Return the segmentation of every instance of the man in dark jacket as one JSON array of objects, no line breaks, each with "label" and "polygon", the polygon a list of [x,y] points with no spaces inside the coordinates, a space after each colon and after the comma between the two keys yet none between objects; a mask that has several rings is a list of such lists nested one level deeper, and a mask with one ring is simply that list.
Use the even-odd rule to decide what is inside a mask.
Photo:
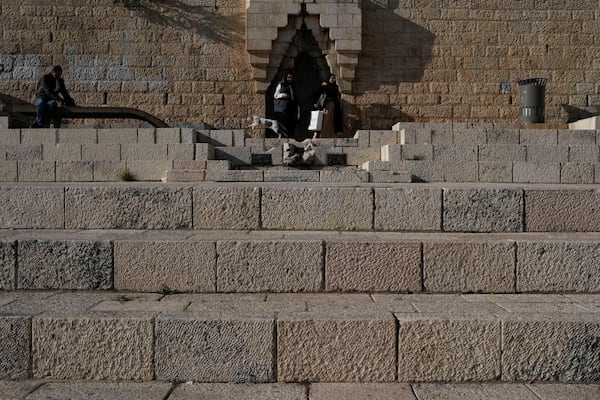
[{"label": "man in dark jacket", "polygon": [[292,72],[288,72],[283,80],[277,85],[274,95],[274,110],[277,120],[285,126],[288,137],[293,137],[294,130],[298,117],[298,104],[295,97],[294,90],[294,76]]},{"label": "man in dark jacket", "polygon": [[51,68],[50,73],[43,75],[38,82],[35,102],[36,110],[36,118],[32,126],[35,127],[49,127],[49,118],[56,108],[58,102],[67,106],[74,106],[75,102],[68,92],[62,77],[62,70],[61,66],[57,65]]}]

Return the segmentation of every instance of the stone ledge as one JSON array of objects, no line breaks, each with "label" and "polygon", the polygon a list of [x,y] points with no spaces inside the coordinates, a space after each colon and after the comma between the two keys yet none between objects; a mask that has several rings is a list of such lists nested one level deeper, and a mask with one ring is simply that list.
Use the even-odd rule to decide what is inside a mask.
[{"label": "stone ledge", "polygon": [[[600,333],[600,295],[579,295],[517,294],[513,295],[351,294],[234,294],[148,296],[127,292],[28,292],[0,292],[0,312],[16,315],[0,318],[0,360],[11,359],[10,364],[0,362],[0,376],[4,379],[16,379],[14,365],[19,365],[19,376],[49,379],[138,380],[173,379],[177,381],[232,382],[431,382],[546,381],[597,382],[597,351],[590,345]],[[7,334],[16,321],[20,325],[21,335]],[[29,336],[33,345],[17,345]]]}]

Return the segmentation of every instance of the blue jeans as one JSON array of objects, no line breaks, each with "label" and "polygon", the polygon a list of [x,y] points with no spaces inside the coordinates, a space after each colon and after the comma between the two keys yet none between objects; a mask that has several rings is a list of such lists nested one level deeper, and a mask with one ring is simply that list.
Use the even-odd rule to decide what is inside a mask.
[{"label": "blue jeans", "polygon": [[40,98],[36,98],[34,103],[36,107],[36,118],[34,124],[38,126],[46,127],[50,125],[49,120],[49,116],[53,113],[57,106],[57,102],[52,99],[48,100],[44,100]]}]

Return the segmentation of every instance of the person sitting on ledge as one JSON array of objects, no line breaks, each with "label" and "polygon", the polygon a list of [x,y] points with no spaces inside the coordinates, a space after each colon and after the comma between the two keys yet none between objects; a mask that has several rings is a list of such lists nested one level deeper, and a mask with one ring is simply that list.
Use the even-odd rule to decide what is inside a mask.
[{"label": "person sitting on ledge", "polygon": [[32,126],[34,128],[49,127],[49,118],[56,108],[58,102],[66,106],[75,106],[75,102],[68,92],[62,77],[62,67],[59,65],[55,65],[48,74],[44,74],[40,79],[37,86],[36,98],[34,103],[36,107],[36,118]]}]

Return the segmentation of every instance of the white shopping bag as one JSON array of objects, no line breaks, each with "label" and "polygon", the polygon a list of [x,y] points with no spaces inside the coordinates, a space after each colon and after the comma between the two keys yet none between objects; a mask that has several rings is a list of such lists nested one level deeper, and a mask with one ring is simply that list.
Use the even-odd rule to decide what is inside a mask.
[{"label": "white shopping bag", "polygon": [[319,131],[322,129],[323,117],[323,111],[321,110],[313,110],[315,111],[311,111],[311,116],[309,125],[308,130],[311,131]]}]

